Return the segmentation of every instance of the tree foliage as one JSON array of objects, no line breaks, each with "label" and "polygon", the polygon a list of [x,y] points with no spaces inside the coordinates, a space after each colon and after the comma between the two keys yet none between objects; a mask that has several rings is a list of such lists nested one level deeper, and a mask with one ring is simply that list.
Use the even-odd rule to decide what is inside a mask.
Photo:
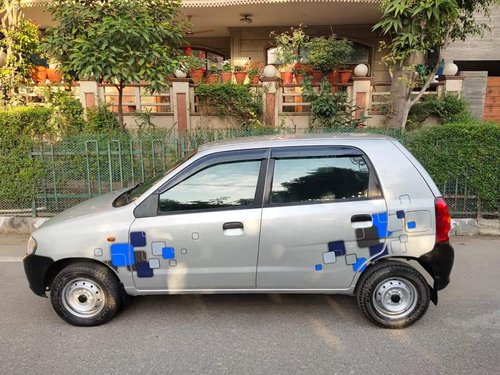
[{"label": "tree foliage", "polygon": [[[478,16],[489,17],[491,7],[500,4],[500,0],[384,0],[381,5],[383,14],[379,23],[374,26],[374,30],[378,30],[391,41],[384,41],[381,46],[387,53],[384,60],[393,70],[393,82],[391,88],[393,95],[393,122],[404,127],[409,110],[420,98],[427,89],[436,73],[443,52],[450,43],[457,40],[465,40],[470,36],[482,36],[489,28],[487,23],[478,21]],[[412,67],[413,59],[417,53],[428,53],[436,50],[437,60],[432,62],[435,66],[429,75],[419,94],[414,98],[410,98],[412,83],[415,79],[415,73]]]},{"label": "tree foliage", "polygon": [[20,11],[20,7],[19,0],[2,0],[0,3],[0,14],[1,18],[0,33],[0,85],[1,95],[0,104],[6,106],[23,104],[23,100],[19,95],[19,86],[25,84],[29,76],[29,71],[35,64],[37,57],[41,52],[38,31],[38,27],[24,17]]},{"label": "tree foliage", "polygon": [[48,29],[45,41],[45,46],[49,54],[61,60],[61,69],[64,74],[74,79],[93,80],[115,84],[119,93],[119,120],[123,131],[122,94],[125,85],[144,81],[149,84],[151,90],[159,90],[166,86],[166,77],[178,67],[180,52],[179,48],[183,43],[183,23],[178,21],[177,16],[181,1],[175,0],[55,0],[50,10],[58,26]]},{"label": "tree foliage", "polygon": [[500,0],[481,0],[477,1],[463,0],[383,0],[382,5],[383,14],[379,23],[374,26],[374,30],[380,30],[382,34],[390,37],[391,41],[388,46],[390,62],[402,64],[416,52],[424,52],[446,48],[449,43],[458,40],[464,40],[470,36],[482,34],[490,29],[487,23],[477,22],[477,15],[490,16],[490,6],[500,4]]}]

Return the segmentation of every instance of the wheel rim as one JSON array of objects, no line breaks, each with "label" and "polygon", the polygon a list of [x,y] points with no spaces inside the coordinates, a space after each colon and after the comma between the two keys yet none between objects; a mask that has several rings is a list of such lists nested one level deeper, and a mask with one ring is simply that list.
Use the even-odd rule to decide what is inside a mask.
[{"label": "wheel rim", "polygon": [[394,319],[400,319],[410,314],[414,309],[417,303],[418,292],[415,286],[408,280],[400,278],[390,278],[384,280],[378,284],[374,291],[373,298],[373,305],[376,311],[385,318]]},{"label": "wheel rim", "polygon": [[101,312],[105,304],[105,295],[100,285],[92,280],[84,278],[77,278],[68,282],[63,289],[62,294],[62,302],[64,307],[75,316],[83,318],[92,318]]}]

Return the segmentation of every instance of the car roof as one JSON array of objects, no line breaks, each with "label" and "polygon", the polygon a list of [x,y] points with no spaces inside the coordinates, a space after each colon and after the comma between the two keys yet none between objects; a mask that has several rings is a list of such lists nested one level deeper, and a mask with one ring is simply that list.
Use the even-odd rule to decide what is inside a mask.
[{"label": "car roof", "polygon": [[266,147],[279,147],[307,145],[324,143],[325,145],[330,143],[334,144],[343,140],[351,142],[359,140],[360,141],[379,140],[396,141],[395,139],[389,136],[380,134],[360,133],[323,133],[319,134],[282,134],[259,136],[255,136],[235,138],[212,142],[203,144],[199,147],[198,152],[205,152],[222,151]]}]

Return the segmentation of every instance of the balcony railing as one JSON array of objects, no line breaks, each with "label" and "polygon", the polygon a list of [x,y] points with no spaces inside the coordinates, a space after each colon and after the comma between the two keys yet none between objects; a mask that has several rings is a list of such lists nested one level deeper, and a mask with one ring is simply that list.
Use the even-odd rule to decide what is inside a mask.
[{"label": "balcony railing", "polygon": [[[186,79],[173,79],[169,87],[160,92],[149,93],[145,84],[136,84],[125,86],[122,106],[127,126],[139,126],[132,116],[147,112],[155,126],[168,128],[176,126],[182,131],[206,126],[219,128],[228,126],[226,119],[219,117],[203,104],[195,93],[196,85]],[[311,104],[305,100],[301,84],[282,84],[278,78],[262,79],[262,83],[250,86],[256,95],[262,95],[264,117],[263,122],[266,126],[301,128],[308,128],[311,114]],[[390,92],[390,82],[373,82],[370,77],[355,77],[352,82],[332,85],[332,91],[344,91],[347,95],[349,103],[357,107],[354,116],[368,126],[383,126]],[[84,81],[72,85],[72,91],[81,100],[83,107],[92,107],[105,102],[113,112],[118,112],[118,91],[114,85]],[[433,93],[441,95],[446,92],[461,93],[463,77],[451,77],[443,81],[433,83],[425,95]],[[24,94],[35,101],[38,94],[33,88]],[[59,85],[52,85],[54,90],[64,89]],[[203,121],[203,115],[211,121]],[[318,90],[317,84],[312,90]],[[417,90],[411,94],[416,95]],[[190,116],[194,116],[193,122]],[[39,92],[43,91],[41,86]],[[233,120],[232,125],[236,125]]]},{"label": "balcony railing", "polygon": [[[172,95],[172,88],[170,87],[164,91],[152,93],[148,92],[147,85],[143,84],[128,85],[124,88],[122,106],[124,113],[143,112],[148,112],[156,114],[173,114]],[[114,85],[108,84],[102,84],[98,86],[102,89],[102,94],[104,97],[104,103],[110,106],[111,110],[114,112],[118,112],[118,90]]]}]

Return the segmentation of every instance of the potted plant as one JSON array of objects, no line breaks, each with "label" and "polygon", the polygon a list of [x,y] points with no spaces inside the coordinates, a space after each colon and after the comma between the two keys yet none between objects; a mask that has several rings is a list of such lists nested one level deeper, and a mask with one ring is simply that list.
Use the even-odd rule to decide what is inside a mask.
[{"label": "potted plant", "polygon": [[341,83],[348,83],[351,78],[353,74],[353,71],[346,65],[342,69],[338,71],[340,84]]},{"label": "potted plant", "polygon": [[231,82],[232,74],[232,68],[230,60],[224,60],[222,64],[222,70],[221,77],[222,83],[229,83]]},{"label": "potted plant", "polygon": [[250,84],[257,85],[259,82],[260,78],[262,74],[263,66],[261,63],[249,63],[247,69],[247,74],[250,80]]},{"label": "potted plant", "polygon": [[218,72],[217,64],[215,63],[211,63],[209,67],[209,71],[206,78],[206,82],[209,84],[217,83],[220,75]]},{"label": "potted plant", "polygon": [[243,84],[247,75],[247,73],[244,66],[235,66],[234,69],[234,75],[236,83],[241,85],[242,84]]},{"label": "potted plant", "polygon": [[350,42],[346,39],[338,39],[335,34],[327,38],[323,36],[319,37],[313,38],[306,44],[310,54],[308,56],[310,64],[316,69],[321,70],[324,76],[328,76],[330,83],[338,83],[338,72],[335,71],[340,67],[345,66],[351,57],[354,51]]},{"label": "potted plant", "polygon": [[303,29],[302,24],[297,28],[291,27],[289,31],[281,33],[271,32],[270,36],[274,39],[275,44],[277,48],[276,55],[277,60],[280,64],[278,69],[283,83],[288,84],[292,83],[293,77],[293,70],[294,64],[299,60],[299,53],[301,48],[306,45],[308,38]]},{"label": "potted plant", "polygon": [[58,65],[59,65],[57,61],[53,59],[49,59],[49,66],[46,70],[47,78],[53,83],[58,83],[62,82],[62,74],[58,69]]},{"label": "potted plant", "polygon": [[301,84],[303,83],[305,78],[311,76],[312,71],[313,71],[311,66],[309,64],[297,63],[294,67],[293,72],[295,76],[295,79],[297,84]]},{"label": "potted plant", "polygon": [[199,83],[202,81],[204,72],[205,70],[205,61],[197,57],[192,55],[187,55],[189,56],[185,56],[185,58],[186,70],[189,71],[190,76],[192,79],[194,83]]},{"label": "potted plant", "polygon": [[30,59],[33,66],[29,70],[31,77],[35,83],[40,83],[45,84],[47,77],[47,70],[48,64],[47,59],[37,54],[31,57]]}]

